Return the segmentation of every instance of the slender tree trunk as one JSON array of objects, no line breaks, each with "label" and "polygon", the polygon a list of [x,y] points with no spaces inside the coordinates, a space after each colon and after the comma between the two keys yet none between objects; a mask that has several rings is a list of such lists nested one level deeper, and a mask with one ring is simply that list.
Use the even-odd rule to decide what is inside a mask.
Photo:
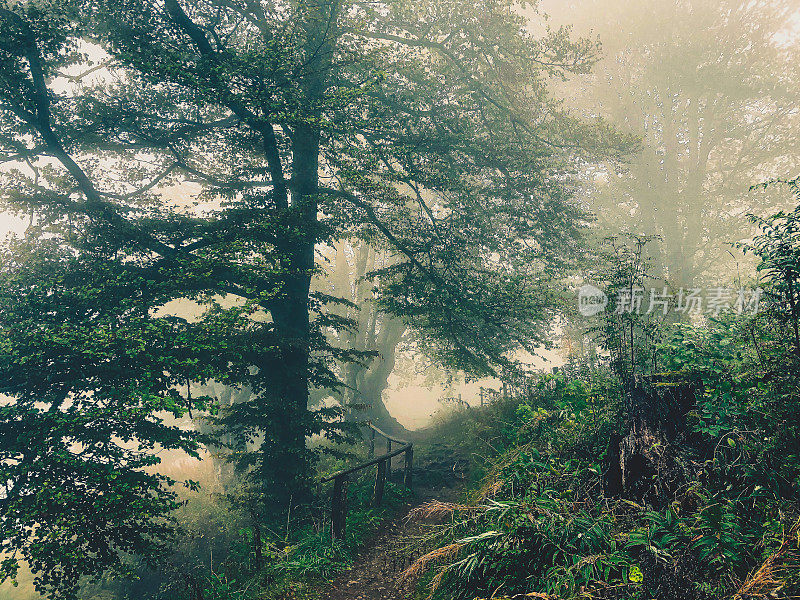
[{"label": "slender tree trunk", "polygon": [[254,565],[255,571],[259,571],[263,565],[263,545],[260,527],[259,527],[257,519],[254,524],[253,537],[254,561]]},{"label": "slender tree trunk", "polygon": [[369,406],[367,410],[368,417],[380,428],[390,434],[401,435],[407,433],[407,429],[402,425],[390,414],[383,401],[382,394],[388,387],[388,381],[396,362],[396,352],[406,328],[402,322],[385,316],[381,325],[381,332],[376,344],[376,348],[379,354],[372,365],[370,370],[366,372],[359,387],[359,391]]},{"label": "slender tree trunk", "polygon": [[793,327],[795,352],[799,360],[800,358],[800,317],[793,283],[794,279],[793,273],[787,272],[785,277],[788,285],[788,292],[790,307],[790,313],[792,325]]}]

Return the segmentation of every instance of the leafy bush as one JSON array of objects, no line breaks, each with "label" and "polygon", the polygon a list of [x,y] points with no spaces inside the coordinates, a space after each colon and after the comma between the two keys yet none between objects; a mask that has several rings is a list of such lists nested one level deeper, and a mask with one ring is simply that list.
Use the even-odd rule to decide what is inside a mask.
[{"label": "leafy bush", "polygon": [[[786,377],[771,382],[752,343],[752,327],[756,327],[756,342],[771,336],[748,318],[723,317],[700,326],[677,325],[658,350],[670,369],[699,378],[704,386],[690,417],[691,437],[684,442],[692,447],[694,479],[677,492],[665,506],[651,507],[620,498],[603,498],[600,473],[610,434],[621,431],[621,391],[614,377],[600,370],[567,380],[562,375],[541,377],[526,400],[517,400],[513,412],[504,406],[505,421],[493,423],[498,437],[510,441],[495,454],[492,467],[477,489],[475,504],[455,509],[450,522],[442,529],[441,548],[449,548],[445,562],[434,552],[422,557],[416,566],[427,568],[428,593],[439,599],[501,598],[536,593],[563,600],[574,598],[683,600],[734,597],[738,590],[757,590],[775,597],[788,597],[800,591],[796,462],[787,435],[788,403],[774,401],[782,395],[796,394],[797,384],[785,389]],[[476,411],[476,423],[486,422],[485,416]]]}]

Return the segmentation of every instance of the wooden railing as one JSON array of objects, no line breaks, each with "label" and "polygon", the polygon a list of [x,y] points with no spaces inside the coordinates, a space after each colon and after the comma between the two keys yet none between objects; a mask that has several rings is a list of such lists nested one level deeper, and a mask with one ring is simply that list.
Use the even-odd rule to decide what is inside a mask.
[{"label": "wooden railing", "polygon": [[[370,438],[369,455],[370,459],[353,467],[338,472],[320,481],[324,482],[334,481],[331,506],[332,537],[336,539],[343,539],[346,528],[347,502],[347,483],[349,476],[373,465],[377,465],[377,470],[372,499],[372,505],[377,507],[382,504],[386,480],[391,473],[391,459],[404,453],[404,475],[403,480],[406,487],[411,488],[413,469],[413,446],[411,442],[390,436],[373,425],[369,422]],[[376,436],[383,438],[386,444],[386,453],[375,458],[375,450]],[[400,444],[399,448],[392,450],[393,444]]]}]

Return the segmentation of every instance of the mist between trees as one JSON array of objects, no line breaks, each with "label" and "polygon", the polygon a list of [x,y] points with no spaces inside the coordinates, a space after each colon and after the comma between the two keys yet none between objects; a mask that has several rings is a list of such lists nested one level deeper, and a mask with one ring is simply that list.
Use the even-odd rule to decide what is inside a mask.
[{"label": "mist between trees", "polygon": [[[658,325],[632,315],[590,324],[577,311],[577,287],[600,281],[608,292],[646,280],[684,289],[769,278],[771,327],[785,327],[797,345],[796,213],[787,212],[796,204],[798,109],[798,7],[796,1],[543,2],[406,0],[370,2],[254,0],[0,0],[0,190],[9,235],[0,249],[0,537],[2,592],[16,598],[164,597],[217,598],[275,597],[308,575],[327,580],[346,565],[384,513],[355,512],[361,533],[340,548],[326,536],[327,491],[320,478],[360,457],[366,421],[388,433],[431,442],[437,434],[410,431],[408,414],[420,400],[402,385],[432,388],[428,396],[464,394],[515,399],[555,363],[607,369],[620,385],[619,440],[628,439],[636,387],[668,335],[662,327],[690,325],[679,316]],[[313,538],[316,550],[307,573],[292,553]],[[662,424],[646,420],[649,439],[658,440]],[[224,587],[208,556],[226,568]],[[410,407],[389,411],[390,394]]]}]

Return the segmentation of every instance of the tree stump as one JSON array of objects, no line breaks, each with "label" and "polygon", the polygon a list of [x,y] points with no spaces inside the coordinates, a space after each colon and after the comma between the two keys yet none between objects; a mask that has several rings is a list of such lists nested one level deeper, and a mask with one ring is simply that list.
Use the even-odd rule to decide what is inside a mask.
[{"label": "tree stump", "polygon": [[690,476],[689,462],[685,456],[690,447],[686,416],[696,403],[697,384],[663,375],[657,375],[638,380],[626,394],[625,401],[627,434],[612,434],[604,463],[602,480],[604,493],[607,497],[620,496],[657,506],[669,501],[674,493]]}]

